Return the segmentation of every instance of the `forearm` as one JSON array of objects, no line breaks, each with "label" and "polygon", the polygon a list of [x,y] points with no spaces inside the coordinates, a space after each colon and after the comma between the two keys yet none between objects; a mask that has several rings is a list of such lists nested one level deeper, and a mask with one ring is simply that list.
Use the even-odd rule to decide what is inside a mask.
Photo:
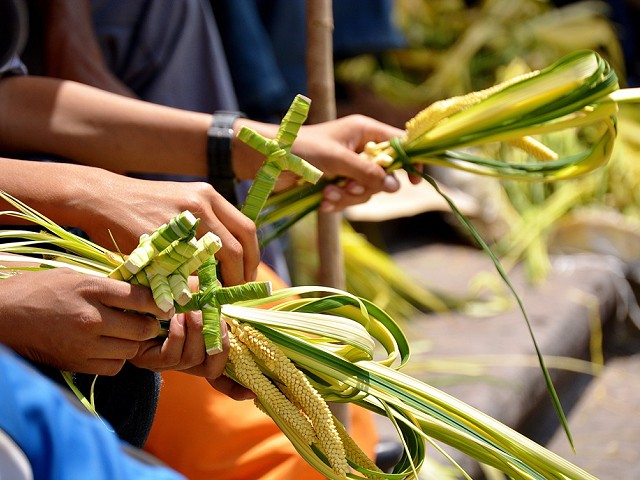
[{"label": "forearm", "polygon": [[206,149],[206,132],[211,120],[211,115],[180,110],[120,96],[74,82],[29,76],[8,78],[0,81],[0,149],[11,152],[54,154],[76,162],[115,171],[168,173],[207,176]]},{"label": "forearm", "polygon": [[[59,224],[83,228],[86,222],[100,222],[101,202],[109,199],[111,187],[115,182],[124,180],[122,176],[100,169],[71,164],[42,162],[0,158],[0,169],[3,173],[0,177],[0,189],[8,193]],[[15,220],[11,217],[2,217],[0,223],[11,223]],[[0,209],[14,209],[0,199]]]},{"label": "forearm", "polygon": [[[253,280],[260,256],[254,223],[234,206],[227,202],[209,185],[203,182],[178,182],[143,180],[120,175],[100,169],[70,164],[33,162],[0,158],[0,188],[61,225],[78,227],[86,233],[92,241],[111,250],[118,250],[126,253],[132,251],[138,243],[142,234],[149,233],[185,210],[189,210],[200,219],[198,237],[209,231],[214,233],[221,239],[222,247],[216,254],[226,284],[231,285]],[[2,217],[0,223],[10,223],[11,217]],[[10,208],[0,202],[0,210]]]},{"label": "forearm", "polygon": [[[193,203],[188,193],[196,191],[199,184],[178,182],[159,182],[136,179],[97,168],[67,163],[43,162],[0,158],[0,188],[59,225],[79,228],[89,235],[94,242],[113,250],[115,241],[126,253],[135,247],[141,234],[149,232],[185,209],[197,210],[203,206],[199,203]],[[25,223],[11,216],[2,216],[0,224],[12,224]],[[0,210],[13,210],[13,207],[0,200]],[[184,191],[176,192],[172,185],[185,185]],[[180,204],[175,198],[184,199]]]}]

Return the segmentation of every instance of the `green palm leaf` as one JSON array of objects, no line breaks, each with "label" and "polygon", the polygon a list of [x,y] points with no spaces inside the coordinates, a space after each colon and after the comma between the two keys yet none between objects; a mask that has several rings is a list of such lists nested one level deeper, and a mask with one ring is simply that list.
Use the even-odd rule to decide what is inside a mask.
[{"label": "green palm leaf", "polygon": [[[231,303],[220,304],[220,317],[226,321],[250,325],[267,336],[306,376],[325,401],[354,403],[391,419],[405,448],[404,455],[391,474],[375,472],[376,478],[393,479],[415,478],[426,457],[425,442],[441,441],[515,478],[530,479],[594,479],[589,474],[472,407],[400,371],[409,360],[410,350],[406,337],[392,318],[371,302],[333,288],[319,287],[295,287],[278,291],[268,296],[268,289],[249,288],[248,298],[243,300],[236,289],[218,297]],[[50,240],[51,235],[62,237],[71,244],[77,241],[78,254],[72,244],[61,263],[54,259],[41,260],[39,248],[33,255],[25,251],[25,241],[17,238],[3,245],[4,255],[0,257],[5,270],[18,274],[26,261],[38,268],[68,267],[87,274],[92,268],[83,263],[85,249],[100,251],[104,250],[48,222],[43,222],[50,232],[29,233],[27,242]],[[282,414],[267,403],[261,405],[280,427],[305,459],[326,477],[331,479],[360,478],[368,472],[367,466],[351,460],[352,472],[346,477],[336,474],[330,466],[324,453],[315,444],[311,445],[292,429]],[[111,255],[96,256],[95,274],[104,275],[105,269],[113,267]],[[26,214],[24,218],[39,222],[41,217],[23,209],[22,203],[14,202],[15,207]],[[265,363],[260,363],[260,367],[266,376],[274,375]],[[277,306],[265,311],[258,306],[279,301]],[[235,379],[234,367],[227,366],[227,375]],[[215,291],[207,290],[204,294],[215,295]],[[5,200],[11,198],[0,193]]]}]

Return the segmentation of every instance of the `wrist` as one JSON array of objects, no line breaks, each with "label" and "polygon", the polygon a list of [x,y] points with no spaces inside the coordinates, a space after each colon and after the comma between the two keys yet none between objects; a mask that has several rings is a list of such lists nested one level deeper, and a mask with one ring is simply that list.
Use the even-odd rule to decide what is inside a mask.
[{"label": "wrist", "polygon": [[[64,178],[65,173],[70,178],[78,179],[78,181],[70,182],[69,186],[60,190],[57,195],[55,202],[51,202],[59,207],[53,215],[58,217],[57,221],[67,226],[78,228],[89,233],[93,225],[109,225],[109,212],[114,203],[111,199],[120,175],[113,172],[97,168],[89,168],[73,165],[63,165],[58,176]],[[128,177],[122,176],[122,181],[129,181]]]}]

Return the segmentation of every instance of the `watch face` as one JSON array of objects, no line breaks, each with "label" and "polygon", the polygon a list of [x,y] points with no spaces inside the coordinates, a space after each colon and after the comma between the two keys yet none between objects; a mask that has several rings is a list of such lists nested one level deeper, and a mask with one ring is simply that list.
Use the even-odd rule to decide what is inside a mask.
[{"label": "watch face", "polygon": [[25,44],[28,33],[28,19],[26,7],[24,0],[0,0],[0,69],[14,56],[20,54]]}]

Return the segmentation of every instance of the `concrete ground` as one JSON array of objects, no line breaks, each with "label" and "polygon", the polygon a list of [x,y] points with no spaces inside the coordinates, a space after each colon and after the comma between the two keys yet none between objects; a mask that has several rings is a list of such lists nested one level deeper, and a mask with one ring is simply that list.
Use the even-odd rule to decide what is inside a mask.
[{"label": "concrete ground", "polygon": [[575,454],[565,441],[557,433],[548,444],[548,448],[601,479],[635,480],[640,478],[640,353],[613,356],[607,361],[603,374],[590,383],[570,414],[570,427],[575,439]]},{"label": "concrete ground", "polygon": [[[540,370],[535,360],[532,342],[522,315],[513,303],[506,310],[494,315],[481,317],[454,312],[439,314],[419,314],[402,325],[410,338],[414,353],[407,372],[440,388],[532,438],[601,479],[631,480],[640,478],[640,352],[635,328],[628,328],[624,297],[630,293],[623,265],[606,257],[594,255],[558,256],[553,259],[554,269],[547,281],[537,286],[528,285],[520,268],[509,272],[509,277],[522,299],[539,346],[545,357],[570,425],[576,448],[573,453],[552,409]],[[429,288],[463,296],[470,292],[470,283],[483,271],[491,274],[482,281],[492,285],[495,270],[485,254],[474,248],[445,243],[415,244],[394,248],[392,254],[397,263],[418,281]],[[482,478],[478,465],[467,457],[450,449],[455,457],[474,478]],[[393,439],[395,434],[385,420],[380,419],[380,430],[384,439]],[[457,361],[452,370],[446,371],[436,360]],[[486,367],[480,372],[469,372],[470,365],[477,369],[480,364]],[[567,365],[566,358],[578,359]]]}]

